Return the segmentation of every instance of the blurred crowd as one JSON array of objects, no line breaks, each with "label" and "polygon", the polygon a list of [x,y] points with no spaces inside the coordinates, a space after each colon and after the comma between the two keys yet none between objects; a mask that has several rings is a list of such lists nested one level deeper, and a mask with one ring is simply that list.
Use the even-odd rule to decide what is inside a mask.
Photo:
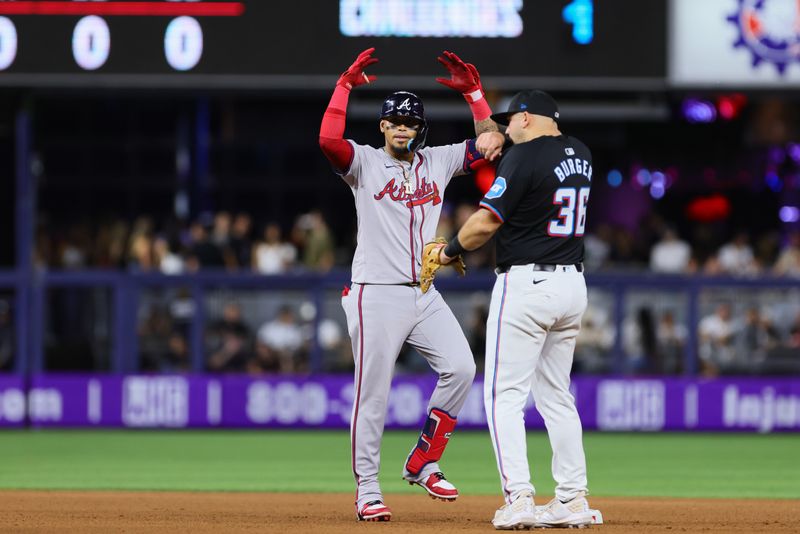
[{"label": "blurred crowd", "polygon": [[230,214],[227,210],[203,216],[189,223],[176,220],[156,221],[150,216],[141,216],[132,222],[116,219],[94,223],[82,222],[69,225],[43,225],[37,233],[36,246],[36,261],[39,266],[74,270],[90,268],[111,269],[126,269],[137,272],[161,272],[165,274],[178,274],[195,272],[201,269],[249,270],[263,274],[279,274],[298,269],[305,269],[324,272],[334,267],[334,240],[331,230],[320,212],[314,211],[298,216],[287,233],[277,222],[269,221],[256,228],[249,213]]},{"label": "blurred crowd", "polygon": [[[220,316],[211,318],[203,335],[204,369],[211,372],[260,374],[265,373],[309,373],[309,356],[313,339],[314,309],[310,303],[303,303],[297,311],[290,304],[282,304],[272,318],[253,326],[253,318],[245,316],[241,302],[229,301],[223,304]],[[152,304],[139,324],[138,332],[141,370],[160,372],[189,372],[192,368],[190,341],[190,325],[193,312],[191,300],[184,294],[170,296],[168,305]],[[332,372],[352,369],[353,364],[348,340],[338,323],[330,319],[322,319],[317,326],[317,340],[325,355],[325,370]]]},{"label": "blurred crowd", "polygon": [[[773,374],[796,373],[800,368],[800,309],[794,306],[791,313],[783,313],[783,308],[773,305],[751,305],[735,306],[730,302],[722,301],[701,317],[697,329],[697,342],[698,374],[707,377],[740,374]],[[683,374],[686,345],[689,341],[689,328],[686,317],[679,317],[674,309],[655,310],[650,306],[639,306],[623,319],[621,343],[625,358],[623,366],[627,374],[668,375]],[[575,366],[576,372],[595,373],[609,372],[613,368],[612,356],[617,331],[610,315],[606,310],[590,304],[577,339]]]},{"label": "blurred crowd", "polygon": [[669,225],[656,215],[649,215],[634,232],[625,228],[602,224],[585,238],[587,270],[591,272],[612,269],[638,269],[663,274],[689,274],[745,276],[770,275],[800,277],[800,230],[783,236],[777,231],[767,232],[754,236],[744,230],[729,232],[727,228],[701,224],[693,226],[689,237],[681,236],[676,228]]},{"label": "blurred crowd", "polygon": [[723,302],[718,305],[714,312],[702,318],[698,326],[699,348],[702,375],[712,377],[721,374],[747,374],[753,372],[781,372],[784,365],[796,372],[800,351],[800,311],[792,317],[773,317],[769,310],[763,310],[756,306],[747,307],[742,314],[735,314],[731,303]]},{"label": "blurred crowd", "polygon": [[[332,226],[319,210],[301,214],[285,227],[274,221],[255,222],[251,214],[221,211],[187,222],[142,216],[131,222],[120,219],[69,224],[42,224],[36,236],[36,264],[41,268],[77,270],[93,268],[174,274],[191,273],[203,269],[244,270],[267,275],[302,272],[326,272],[335,267],[348,269],[357,238],[348,230]],[[634,230],[600,224],[585,237],[587,272],[634,271],[673,274],[800,277],[800,231],[781,236],[777,231],[754,235],[699,223],[683,234],[652,213]],[[210,372],[301,373],[310,371],[310,358],[315,336],[323,353],[323,371],[351,371],[352,355],[345,325],[328,317],[316,324],[313,306],[284,295],[285,304],[273,303],[268,311],[251,309],[234,299],[209,310],[206,330],[202,336],[204,368]],[[797,372],[800,367],[800,306],[780,308],[787,294],[757,302],[721,301],[702,306],[696,333],[698,365],[701,375]],[[622,369],[629,374],[683,374],[685,349],[690,337],[686,304],[655,302],[630,305],[621,324]],[[139,350],[142,371],[181,372],[192,370],[190,343],[194,301],[189,293],[172,288],[163,300],[145,303],[139,311]],[[611,302],[591,302],[603,290],[590,291],[590,301],[577,342],[575,371],[585,373],[604,373],[613,371],[617,331]],[[482,367],[485,340],[486,302],[470,304],[459,312],[478,367]],[[12,366],[13,328],[8,300],[0,299],[0,370]],[[444,208],[437,235],[452,236],[475,210],[474,205],[463,204]],[[469,269],[490,269],[495,266],[492,245],[467,254],[466,260]],[[399,359],[400,367],[413,372],[428,368],[412,349],[405,347]]]},{"label": "blurred crowd", "polygon": [[[702,316],[697,328],[697,374],[704,376],[796,373],[800,368],[800,308],[792,304],[792,314],[780,313],[773,306],[735,305],[727,301],[720,301]],[[212,372],[259,374],[268,373],[309,373],[315,312],[312,303],[281,304],[269,319],[259,322],[243,311],[242,303],[231,300],[222,305],[219,315],[210,318],[203,339],[204,370]],[[623,357],[622,372],[632,375],[682,375],[685,371],[685,350],[690,336],[685,310],[659,309],[643,305],[631,309],[622,322],[621,343]],[[189,343],[192,305],[186,294],[170,297],[169,305],[152,305],[140,322],[138,335],[142,370],[160,372],[189,372],[192,368]],[[614,348],[617,332],[611,313],[607,308],[590,303],[577,339],[574,372],[584,374],[602,374],[615,371]],[[323,372],[348,372],[353,370],[353,357],[345,327],[332,318],[323,318],[317,326],[317,338],[322,352]],[[479,370],[483,370],[487,308],[483,301],[470,304],[464,323],[464,330]],[[398,359],[399,372],[425,372],[428,364],[410,347],[405,345]]]},{"label": "blurred crowd", "polygon": [[[143,215],[131,223],[118,219],[92,223],[42,225],[37,235],[36,260],[40,267],[71,269],[96,268],[179,274],[205,269],[248,270],[263,274],[279,274],[302,270],[325,272],[334,267],[349,268],[356,241],[355,235],[336,235],[321,212],[315,211],[299,215],[288,229],[270,220],[256,226],[250,214],[221,211],[185,224],[176,220],[158,221]],[[655,215],[650,215],[635,230],[603,224],[586,235],[586,267],[589,272],[613,270],[648,270],[655,273],[749,276],[761,275],[800,276],[800,231],[784,236],[774,231],[754,236],[742,231],[731,233],[725,229],[704,225],[695,225],[688,239]],[[437,235],[452,236],[475,210],[474,205],[462,204],[443,209]],[[466,260],[468,268],[494,268],[493,247],[489,246],[468,254]]]}]

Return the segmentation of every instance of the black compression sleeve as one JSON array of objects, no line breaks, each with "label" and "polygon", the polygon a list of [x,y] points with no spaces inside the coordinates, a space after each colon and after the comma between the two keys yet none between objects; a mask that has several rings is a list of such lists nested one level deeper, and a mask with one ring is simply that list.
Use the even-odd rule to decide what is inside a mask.
[{"label": "black compression sleeve", "polygon": [[458,239],[458,235],[455,235],[448,243],[444,250],[445,255],[452,258],[459,256],[467,251],[462,245]]}]

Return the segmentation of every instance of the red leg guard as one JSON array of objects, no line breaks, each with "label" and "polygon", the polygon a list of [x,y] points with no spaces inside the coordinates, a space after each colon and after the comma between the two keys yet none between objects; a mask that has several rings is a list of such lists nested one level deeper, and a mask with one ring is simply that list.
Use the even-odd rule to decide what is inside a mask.
[{"label": "red leg guard", "polygon": [[444,411],[434,408],[430,413],[417,445],[409,456],[405,467],[407,471],[413,475],[418,475],[427,464],[438,461],[442,456],[457,421]]}]

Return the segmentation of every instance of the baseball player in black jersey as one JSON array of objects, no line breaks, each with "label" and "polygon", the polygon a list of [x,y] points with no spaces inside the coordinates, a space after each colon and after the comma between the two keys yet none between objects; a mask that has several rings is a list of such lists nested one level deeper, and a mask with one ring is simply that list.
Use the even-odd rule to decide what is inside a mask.
[{"label": "baseball player in black jersey", "polygon": [[[507,126],[506,134],[514,144],[506,150],[498,166],[496,180],[480,203],[480,208],[463,226],[456,237],[440,249],[439,260],[443,265],[459,254],[480,247],[496,233],[497,279],[494,287],[487,324],[486,373],[484,384],[485,407],[506,504],[497,511],[492,522],[496,529],[586,525],[603,521],[598,511],[590,509],[586,499],[587,483],[581,424],[569,387],[575,342],[588,299],[583,274],[583,237],[592,176],[592,154],[580,140],[562,134],[558,126],[559,113],[557,103],[543,91],[525,91],[514,96],[507,112],[491,115],[494,121]],[[545,506],[535,506],[527,456],[523,410],[531,391],[537,408],[545,420],[553,452],[552,473],[557,485],[554,499]]]}]

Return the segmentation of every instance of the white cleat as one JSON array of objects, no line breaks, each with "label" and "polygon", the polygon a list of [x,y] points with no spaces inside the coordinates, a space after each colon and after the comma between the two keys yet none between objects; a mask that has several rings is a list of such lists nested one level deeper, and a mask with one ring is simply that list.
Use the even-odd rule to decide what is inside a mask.
[{"label": "white cleat", "polygon": [[584,493],[580,492],[576,497],[566,503],[562,503],[556,497],[547,504],[548,505],[536,507],[535,513],[536,515],[535,527],[552,528],[556,527],[565,528],[584,528],[594,524],[603,524],[602,514],[597,510],[590,509]]},{"label": "white cleat", "polygon": [[[599,510],[590,508],[589,512],[591,512],[592,516],[592,521],[591,525],[601,525],[604,523],[602,514]],[[536,508],[537,513],[542,511],[547,505],[537,505]]]},{"label": "white cleat", "polygon": [[496,511],[492,524],[496,530],[518,530],[529,529],[533,527],[537,520],[536,507],[531,493],[527,493],[521,495],[510,504],[505,505]]},{"label": "white cleat", "polygon": [[602,514],[599,510],[595,509],[590,509],[590,511],[592,515],[592,525],[599,525],[603,524],[603,518]]}]

